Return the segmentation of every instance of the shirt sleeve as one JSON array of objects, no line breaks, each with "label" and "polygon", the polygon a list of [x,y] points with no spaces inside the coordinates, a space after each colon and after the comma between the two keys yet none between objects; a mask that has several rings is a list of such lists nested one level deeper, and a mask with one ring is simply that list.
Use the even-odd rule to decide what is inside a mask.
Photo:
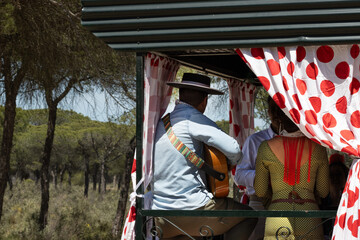
[{"label": "shirt sleeve", "polygon": [[246,139],[246,140],[244,144],[242,154],[243,152],[243,158],[241,162],[241,163],[236,166],[236,170],[234,178],[235,184],[240,185],[253,188],[255,176],[255,164],[257,152],[257,146],[253,143],[252,138],[251,136]]},{"label": "shirt sleeve", "polygon": [[229,160],[232,165],[236,165],[242,158],[242,153],[239,145],[236,140],[221,130],[216,124],[216,123],[211,120],[202,114],[196,114],[190,118],[189,123],[189,132],[192,136],[194,138],[206,144],[206,145],[214,147],[223,153]]}]

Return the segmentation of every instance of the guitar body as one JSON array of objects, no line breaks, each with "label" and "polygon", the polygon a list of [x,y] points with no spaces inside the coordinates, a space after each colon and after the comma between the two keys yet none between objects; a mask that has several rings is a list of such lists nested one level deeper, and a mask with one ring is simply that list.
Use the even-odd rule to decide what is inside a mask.
[{"label": "guitar body", "polygon": [[220,172],[225,174],[225,179],[222,181],[218,180],[211,176],[207,174],[207,180],[210,192],[217,198],[227,197],[229,193],[229,181],[227,160],[224,154],[215,148],[210,146],[204,145],[204,161],[214,169]]}]

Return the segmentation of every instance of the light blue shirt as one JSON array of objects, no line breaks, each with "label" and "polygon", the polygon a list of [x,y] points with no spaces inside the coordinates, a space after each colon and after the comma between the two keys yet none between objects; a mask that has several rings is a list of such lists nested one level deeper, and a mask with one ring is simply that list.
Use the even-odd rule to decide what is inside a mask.
[{"label": "light blue shirt", "polygon": [[[163,122],[161,120],[157,127],[154,148],[154,173],[152,185],[153,197],[153,202],[152,209],[166,210],[175,209],[181,209],[192,210],[203,206],[214,196],[207,190],[204,178],[205,173],[197,168],[182,155],[171,143],[165,131]],[[201,157],[203,157],[203,143],[214,147],[223,152],[232,164],[238,162],[241,158],[242,154],[237,141],[219,129],[215,123],[193,107],[183,103],[181,103],[175,106],[174,110],[170,115],[170,119],[173,130],[175,134],[184,144]]]},{"label": "light blue shirt", "polygon": [[236,168],[234,179],[235,183],[238,185],[246,186],[246,194],[250,196],[251,195],[255,195],[254,185],[255,173],[256,160],[258,149],[260,145],[263,141],[268,140],[272,138],[276,135],[270,126],[269,128],[258,132],[251,135],[245,140],[242,152],[243,152],[243,158],[240,164]]}]

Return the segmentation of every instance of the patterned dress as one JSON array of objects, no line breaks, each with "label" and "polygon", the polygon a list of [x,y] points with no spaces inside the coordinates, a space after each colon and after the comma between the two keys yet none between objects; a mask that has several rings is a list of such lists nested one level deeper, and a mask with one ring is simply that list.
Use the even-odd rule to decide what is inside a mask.
[{"label": "patterned dress", "polygon": [[[257,195],[261,197],[272,194],[271,202],[268,208],[270,210],[320,210],[314,196],[325,197],[329,194],[329,167],[325,148],[315,143],[312,144],[311,157],[309,161],[303,161],[299,171],[300,175],[299,180],[292,185],[284,182],[284,161],[280,161],[270,147],[267,140],[260,145],[258,152],[256,166],[256,174],[254,187]],[[321,224],[321,219],[309,218],[300,218],[288,217],[274,218],[270,217],[266,219],[265,230],[265,235],[264,239],[268,240],[273,239],[277,239],[276,236],[283,235],[289,235],[286,237],[278,239],[324,239],[323,230]],[[281,141],[281,137],[276,141]],[[306,140],[306,144],[311,140]]]}]

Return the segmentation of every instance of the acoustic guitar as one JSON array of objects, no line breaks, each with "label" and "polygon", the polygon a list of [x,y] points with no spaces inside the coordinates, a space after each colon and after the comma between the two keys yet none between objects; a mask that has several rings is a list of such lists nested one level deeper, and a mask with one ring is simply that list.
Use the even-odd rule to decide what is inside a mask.
[{"label": "acoustic guitar", "polygon": [[228,167],[227,160],[224,154],[215,148],[210,146],[204,145],[204,159],[207,164],[214,169],[220,172],[225,174],[225,179],[221,181],[216,179],[208,174],[207,175],[207,180],[209,189],[212,194],[217,198],[227,197],[229,193],[229,184]]}]

